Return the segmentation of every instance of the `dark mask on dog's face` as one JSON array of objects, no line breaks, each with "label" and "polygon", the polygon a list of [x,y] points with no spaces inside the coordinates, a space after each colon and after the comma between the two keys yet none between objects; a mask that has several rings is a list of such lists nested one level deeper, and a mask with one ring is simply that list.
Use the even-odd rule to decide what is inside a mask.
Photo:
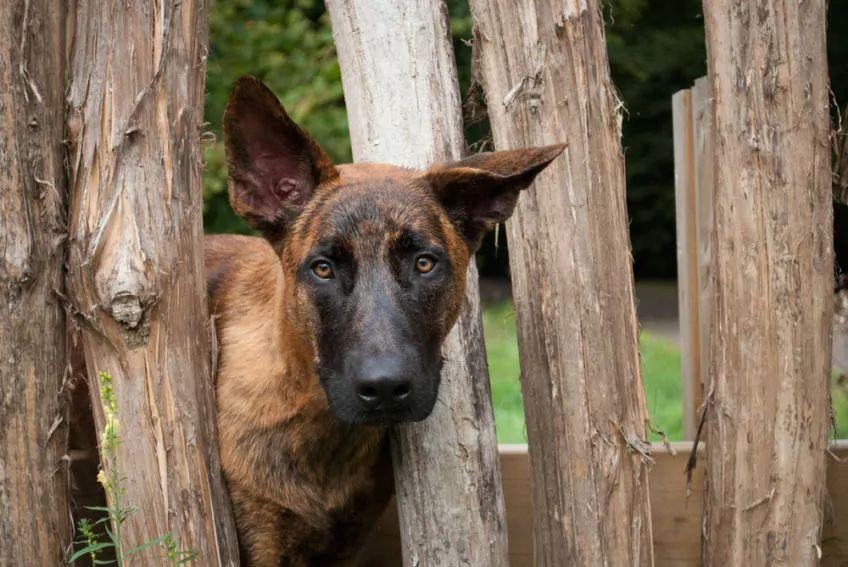
[{"label": "dark mask on dog's face", "polygon": [[341,420],[353,423],[382,423],[422,420],[430,414],[436,400],[440,378],[442,343],[456,320],[463,302],[468,261],[488,229],[511,216],[520,191],[563,150],[564,146],[481,154],[419,172],[376,163],[334,166],[320,147],[288,117],[274,95],[255,78],[243,78],[237,83],[228,103],[224,123],[230,178],[230,199],[235,211],[266,237],[281,255],[288,315],[314,349],[316,370],[331,408]]}]

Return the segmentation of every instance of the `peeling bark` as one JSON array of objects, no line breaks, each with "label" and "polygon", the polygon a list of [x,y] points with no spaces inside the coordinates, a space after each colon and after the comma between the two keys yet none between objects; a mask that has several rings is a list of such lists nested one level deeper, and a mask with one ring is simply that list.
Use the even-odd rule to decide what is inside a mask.
[{"label": "peeling bark", "polygon": [[714,293],[712,305],[711,383],[707,398],[707,482],[703,556],[705,565],[816,565],[819,560],[825,489],[833,303],[833,230],[824,0],[800,2],[717,0],[704,3],[710,84],[714,113],[715,172]]},{"label": "peeling bark", "polygon": [[[477,270],[473,261],[469,268],[465,306],[444,347],[445,364],[438,401],[432,415],[422,423],[396,427],[392,433],[392,449],[405,565],[495,566],[508,565],[505,514],[490,389],[482,333]],[[331,0],[327,2],[340,61],[355,160],[372,161],[421,168],[434,162],[459,158],[465,150],[460,100],[446,8],[443,1],[411,0],[395,3],[376,3],[371,0]]]},{"label": "peeling bark", "polygon": [[58,565],[63,563],[70,545],[71,529],[68,504],[67,415],[66,369],[68,364],[64,313],[60,299],[63,295],[62,266],[65,255],[65,209],[67,190],[63,168],[64,20],[64,2],[51,0],[6,0],[0,3],[0,162],[0,352],[0,565]]},{"label": "peeling bark", "polygon": [[652,460],[645,438],[646,407],[640,375],[633,279],[625,197],[625,166],[621,143],[621,105],[610,79],[600,2],[596,0],[471,0],[475,48],[496,150],[568,142],[564,155],[539,175],[533,187],[522,194],[513,217],[506,223],[520,352],[521,382],[526,418],[532,476],[534,565],[651,565],[654,561],[647,471]]},{"label": "peeling bark", "polygon": [[[73,21],[68,118],[70,154],[70,203],[69,290],[82,340],[90,380],[99,370],[112,374],[117,401],[121,440],[118,452],[119,473],[126,478],[124,502],[136,508],[121,531],[125,546],[133,547],[171,532],[181,549],[195,551],[202,565],[236,565],[239,558],[232,517],[218,461],[211,368],[212,360],[202,255],[200,132],[202,128],[208,6],[203,0],[123,2],[101,1],[77,2]],[[103,427],[102,401],[97,387],[91,388],[97,428]],[[138,562],[156,564],[162,551],[154,547],[141,553]]]}]

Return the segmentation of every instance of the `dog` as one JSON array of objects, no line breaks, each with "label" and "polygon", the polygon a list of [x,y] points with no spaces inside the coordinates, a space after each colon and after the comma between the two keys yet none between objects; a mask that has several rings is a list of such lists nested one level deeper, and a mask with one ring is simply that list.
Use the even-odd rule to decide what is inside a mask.
[{"label": "dog", "polygon": [[486,231],[510,217],[520,193],[565,148],[562,144],[532,149],[483,153],[420,171],[379,164],[334,165],[318,144],[289,117],[273,93],[257,79],[245,76],[234,85],[223,119],[229,175],[229,198],[234,211],[263,236],[216,235],[205,239],[205,261],[210,309],[215,318],[219,352],[216,387],[220,457],[233,505],[243,564],[254,566],[340,565],[352,563],[362,542],[392,496],[393,484],[386,432],[388,424],[426,419],[436,402],[441,370],[441,346],[463,306],[467,265]]}]

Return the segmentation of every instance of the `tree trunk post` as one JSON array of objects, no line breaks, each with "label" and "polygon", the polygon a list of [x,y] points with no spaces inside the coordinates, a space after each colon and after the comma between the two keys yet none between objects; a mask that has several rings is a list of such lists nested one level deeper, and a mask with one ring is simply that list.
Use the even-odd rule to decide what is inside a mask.
[{"label": "tree trunk post", "polygon": [[624,158],[621,145],[621,105],[610,79],[602,14],[599,1],[541,0],[471,0],[476,59],[488,103],[488,111],[497,150],[567,141],[565,156],[539,175],[534,186],[523,194],[507,227],[532,478],[535,565],[651,565],[653,561],[648,469],[652,459],[645,438],[646,408],[640,373],[634,291],[625,197]]},{"label": "tree trunk post", "polygon": [[710,358],[711,382],[707,397],[707,486],[703,556],[705,565],[816,565],[819,559],[825,488],[833,302],[833,230],[824,0],[802,2],[716,0],[704,3],[710,85],[714,116],[715,232],[714,261],[715,271]]},{"label": "tree trunk post", "polygon": [[[124,479],[122,505],[136,507],[121,530],[125,550],[171,533],[180,550],[196,552],[199,565],[237,565],[238,550],[233,521],[218,461],[212,377],[211,323],[207,315],[202,249],[200,136],[201,132],[208,25],[208,4],[202,0],[118,2],[98,0],[77,3],[73,21],[68,120],[71,195],[68,282],[83,342],[97,429],[104,426],[103,402],[95,378],[100,370],[112,375],[120,425],[117,468]],[[156,545],[133,557],[142,564],[157,564],[163,552]]]},{"label": "tree trunk post", "polygon": [[64,48],[64,2],[49,0],[6,0],[0,4],[0,116],[3,124],[0,128],[0,327],[0,539],[0,565],[62,565],[70,548],[71,521],[69,517],[67,439],[67,347],[63,297],[62,267],[65,259],[65,209],[67,189],[63,167],[65,53]]},{"label": "tree trunk post", "polygon": [[[496,437],[483,338],[476,265],[469,266],[466,305],[444,348],[446,362],[437,405],[432,415],[422,423],[399,426],[391,433],[404,565],[507,566],[507,535]],[[418,0],[378,3],[368,0],[329,0],[328,5],[341,67],[355,160],[374,161],[419,168],[437,161],[460,158],[465,150],[460,100],[446,7],[442,1]]]}]

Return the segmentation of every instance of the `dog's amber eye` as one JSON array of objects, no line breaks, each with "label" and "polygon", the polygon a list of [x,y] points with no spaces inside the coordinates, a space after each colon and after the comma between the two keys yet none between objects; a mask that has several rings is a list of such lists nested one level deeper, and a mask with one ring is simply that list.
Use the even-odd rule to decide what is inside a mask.
[{"label": "dog's amber eye", "polygon": [[419,273],[424,274],[428,273],[434,269],[435,265],[435,260],[432,256],[426,255],[421,255],[416,258],[415,265],[416,269]]},{"label": "dog's amber eye", "polygon": [[318,277],[322,279],[330,279],[334,277],[334,271],[332,267],[329,262],[325,261],[316,261],[312,266],[312,270],[314,274]]}]

